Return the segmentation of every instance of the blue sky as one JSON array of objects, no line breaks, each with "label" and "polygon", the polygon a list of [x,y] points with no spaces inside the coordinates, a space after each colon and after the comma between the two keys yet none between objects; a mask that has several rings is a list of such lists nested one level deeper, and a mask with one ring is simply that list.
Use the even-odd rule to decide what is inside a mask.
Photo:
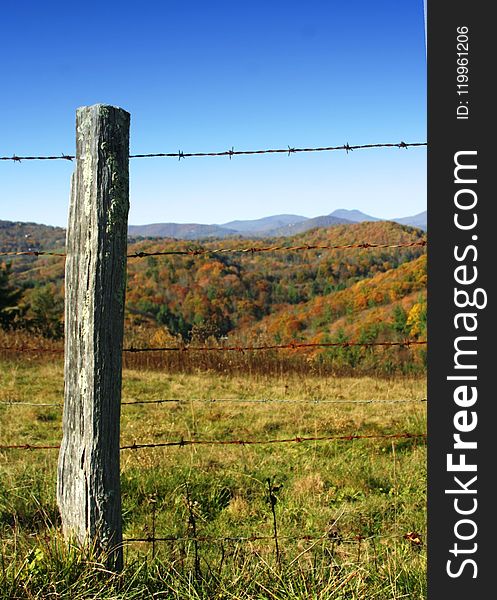
[{"label": "blue sky", "polygon": [[[131,153],[217,151],[278,147],[426,141],[426,72],[422,0],[219,1],[65,2],[4,3],[0,28],[3,59],[0,104],[0,155],[74,153],[75,108],[99,102],[119,105],[131,113]],[[379,217],[407,216],[426,209],[426,149],[320,153],[226,158],[132,159],[130,224],[173,221],[218,223],[284,213],[312,216],[331,213],[335,208],[356,208]],[[71,163],[64,161],[14,163],[0,161],[0,219],[38,222],[66,226]]]}]

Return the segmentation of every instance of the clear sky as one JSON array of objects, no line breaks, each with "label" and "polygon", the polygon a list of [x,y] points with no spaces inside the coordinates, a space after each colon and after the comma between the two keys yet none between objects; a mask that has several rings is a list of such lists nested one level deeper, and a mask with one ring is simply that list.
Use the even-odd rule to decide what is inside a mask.
[{"label": "clear sky", "polygon": [[[100,102],[121,106],[131,113],[131,153],[214,151],[278,147],[426,141],[426,70],[422,0],[290,0],[100,1],[70,2],[27,0],[21,3],[3,2],[0,26],[0,47],[3,53],[0,102],[0,155],[73,154],[75,108]],[[135,159],[130,162],[131,188],[130,223],[179,222],[223,223],[235,219],[250,219],[281,213],[293,213],[310,217],[329,213],[338,208],[356,208],[379,217],[401,217],[426,209],[426,150],[413,148],[321,153],[224,158],[191,158],[180,161],[169,158]],[[0,166],[0,219],[29,221],[66,226],[70,174],[74,166],[69,161],[23,162],[1,161]]]}]

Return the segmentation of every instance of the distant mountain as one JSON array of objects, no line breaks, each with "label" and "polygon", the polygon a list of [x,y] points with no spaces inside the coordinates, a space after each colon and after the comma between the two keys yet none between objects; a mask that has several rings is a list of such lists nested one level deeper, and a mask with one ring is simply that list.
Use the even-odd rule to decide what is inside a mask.
[{"label": "distant mountain", "polygon": [[328,227],[343,224],[352,224],[350,220],[327,215],[311,218],[295,215],[275,215],[269,217],[253,220],[241,221],[243,220],[233,221],[220,225],[216,225],[162,223],[136,226],[129,226],[129,234],[131,238],[142,237],[158,237],[184,239],[190,240],[210,238],[223,238],[235,236],[248,237],[276,237],[293,235],[320,227]]},{"label": "distant mountain", "polygon": [[267,234],[273,237],[282,236],[288,236],[306,232],[312,229],[321,228],[345,224],[352,224],[351,220],[344,219],[329,215],[325,216],[321,216],[307,219],[304,221],[292,224],[272,230],[267,232]]},{"label": "distant mountain", "polygon": [[223,238],[235,236],[248,237],[270,237],[292,235],[318,227],[326,227],[341,224],[351,223],[352,222],[328,216],[318,217],[310,219],[306,217],[295,215],[275,215],[259,219],[244,221],[240,220],[218,225],[162,223],[136,226],[130,225],[128,229],[130,237],[168,237],[189,240],[211,238]]},{"label": "distant mountain", "polygon": [[380,219],[357,210],[337,209],[330,214],[311,218],[290,214],[275,215],[255,220],[237,220],[218,225],[164,223],[129,227],[129,233],[131,237],[170,237],[189,240],[211,238],[223,238],[235,236],[248,237],[275,237],[296,235],[317,228],[329,227],[337,225],[388,220],[404,225],[427,229],[427,218],[426,211],[409,217],[389,219]]},{"label": "distant mountain", "polygon": [[232,221],[219,226],[225,228],[232,230],[235,230],[239,233],[255,233],[260,234],[302,222],[307,221],[308,217],[288,214],[281,214],[253,220],[240,220]]},{"label": "distant mountain", "polygon": [[[366,222],[389,221],[427,231],[427,211],[412,216],[388,219],[379,219],[358,210],[336,209],[332,214],[308,218],[300,215],[286,214],[275,215],[253,220],[237,220],[222,224],[176,223],[158,223],[142,225],[130,225],[128,229],[130,238],[172,238],[188,240],[197,240],[215,238],[223,239],[233,237],[255,238],[292,236],[317,228],[324,228],[341,225],[349,225]],[[28,223],[5,221],[0,220],[0,251],[44,250],[65,246],[65,229],[58,227]]]},{"label": "distant mountain", "polygon": [[191,223],[187,224],[167,223],[158,223],[156,224],[140,225],[136,226],[130,225],[128,231],[130,237],[155,237],[172,238],[192,240],[216,237],[221,238],[239,234],[238,232],[218,225],[208,225]]},{"label": "distant mountain", "polygon": [[362,222],[369,221],[374,222],[382,220],[389,220],[401,224],[416,227],[425,230],[427,229],[427,212],[425,211],[415,215],[401,218],[384,219],[380,219],[364,213],[361,211],[357,210],[337,209],[330,216],[346,219],[353,222]]},{"label": "distant mountain", "polygon": [[354,222],[361,222],[370,221],[372,222],[382,220],[364,213],[358,210],[338,209],[330,214],[330,216],[348,220]]},{"label": "distant mountain", "polygon": [[427,229],[427,210],[412,216],[400,218],[392,219],[391,220],[400,224],[407,225],[420,228],[426,231]]}]

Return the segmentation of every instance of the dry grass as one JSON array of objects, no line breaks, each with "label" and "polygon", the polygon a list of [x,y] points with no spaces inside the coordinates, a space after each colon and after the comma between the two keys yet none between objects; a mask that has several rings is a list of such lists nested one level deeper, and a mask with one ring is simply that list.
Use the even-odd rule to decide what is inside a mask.
[{"label": "dry grass", "polygon": [[[127,352],[123,353],[123,367],[132,370],[166,372],[170,374],[191,374],[210,372],[223,376],[238,376],[275,378],[295,375],[301,378],[346,377],[353,378],[357,376],[390,379],[401,376],[423,377],[425,373],[426,351],[425,346],[399,347],[380,347],[370,348],[364,346],[345,348],[309,348],[255,351],[203,351]],[[9,361],[15,354],[18,360],[32,364],[45,363],[52,358],[59,360],[63,353],[63,340],[55,341],[20,330],[5,332],[0,329],[0,358]],[[162,328],[132,326],[126,331],[124,345],[128,348],[141,348],[160,347],[185,348],[185,342]],[[214,338],[190,340],[193,346],[206,346],[222,349],[225,345],[245,347],[274,344],[274,339],[265,336],[249,339],[232,337],[227,341],[221,341]]]},{"label": "dry grass", "polygon": [[[418,439],[396,440],[358,440],[351,442],[321,442],[250,446],[194,446],[123,451],[121,456],[125,537],[142,537],[152,533],[151,499],[156,500],[156,535],[190,536],[184,484],[191,488],[199,536],[231,536],[272,535],[272,516],[267,500],[267,477],[279,486],[276,509],[279,536],[323,535],[333,525],[333,536],[322,541],[282,540],[282,576],[275,563],[273,543],[264,541],[241,544],[203,543],[200,547],[203,583],[188,578],[193,572],[192,543],[158,544],[156,562],[166,570],[149,566],[151,544],[133,544],[126,549],[128,591],[122,596],[115,590],[107,596],[80,595],[52,597],[275,598],[364,599],[424,598],[425,552],[402,538],[409,531],[418,531],[425,540],[425,442]],[[274,439],[291,436],[412,432],[425,432],[426,403],[380,404],[319,404],[312,400],[419,400],[426,396],[425,382],[423,378],[323,377],[290,374],[279,376],[218,374],[213,372],[175,373],[126,369],[124,373],[123,400],[178,399],[178,403],[122,405],[122,443],[190,439]],[[0,451],[0,525],[4,561],[15,563],[27,579],[19,589],[32,591],[18,597],[36,597],[33,586],[51,585],[53,589],[70,589],[46,550],[39,562],[41,581],[22,562],[27,553],[46,546],[45,537],[53,539],[59,524],[54,492],[57,452]],[[61,408],[40,405],[63,400],[62,360],[36,360],[0,360],[0,401],[31,402],[40,406],[0,404],[0,443],[57,443],[60,438]],[[199,402],[208,399],[304,400],[297,403]],[[12,575],[4,571],[4,589],[13,582]],[[174,582],[163,573],[178,572]]]}]

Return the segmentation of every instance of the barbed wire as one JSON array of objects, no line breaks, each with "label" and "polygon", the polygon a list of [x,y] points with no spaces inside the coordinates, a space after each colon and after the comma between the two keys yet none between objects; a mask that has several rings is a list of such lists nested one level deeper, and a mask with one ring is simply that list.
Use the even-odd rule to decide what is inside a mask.
[{"label": "barbed wire", "polygon": [[[253,535],[251,536],[225,536],[221,537],[211,536],[199,536],[195,537],[181,536],[173,536],[159,537],[149,536],[141,538],[123,538],[123,544],[130,543],[180,542],[239,542],[270,541],[274,542],[275,536]],[[320,535],[312,534],[304,534],[296,536],[290,536],[278,535],[278,540],[289,541],[311,541],[326,540],[340,544],[355,543],[375,539],[400,538],[409,539],[407,534],[377,534],[365,536],[359,534],[352,537],[346,538],[341,537],[339,533],[333,529]]]},{"label": "barbed wire", "polygon": [[[176,446],[180,447],[198,445],[240,445],[238,446],[290,443],[296,443],[328,441],[352,441],[360,439],[409,439],[426,438],[428,434],[424,433],[417,434],[405,432],[407,433],[383,434],[355,434],[324,436],[314,436],[310,437],[296,436],[291,438],[260,440],[243,439],[215,440],[210,440],[192,439],[186,440],[182,438],[176,441],[171,441],[151,443],[135,443],[121,446],[119,450],[135,450],[153,448],[171,447]],[[27,444],[18,444],[0,445],[0,450],[45,450],[60,449],[60,445],[40,445],[25,443]]]},{"label": "barbed wire", "polygon": [[16,346],[0,346],[0,352],[10,352],[17,353],[15,352],[24,353],[37,353],[60,354],[64,354],[64,348],[50,348],[38,347]]},{"label": "barbed wire", "polygon": [[44,407],[63,407],[63,402],[44,403],[30,402],[11,400],[1,400],[0,405],[11,406],[11,407],[20,406]]},{"label": "barbed wire", "polygon": [[[179,160],[191,157],[219,157],[228,156],[231,161],[232,156],[249,155],[274,154],[286,154],[290,156],[290,154],[316,152],[344,151],[348,154],[349,152],[361,149],[396,148],[403,149],[407,149],[411,147],[420,147],[427,146],[427,142],[413,142],[407,143],[402,141],[397,143],[379,143],[373,144],[351,145],[348,143],[338,146],[316,147],[299,148],[288,146],[286,148],[251,150],[235,150],[234,147],[226,151],[214,152],[193,152],[189,153],[178,150],[178,152],[164,153],[130,154],[129,159],[138,158],[171,157]],[[11,156],[1,156],[0,160],[17,162],[39,160],[61,160],[72,161],[77,157],[74,155],[67,155],[63,153],[59,155],[31,156],[18,156],[15,154]]]},{"label": "barbed wire", "polygon": [[407,339],[402,341],[366,342],[345,341],[337,342],[315,342],[317,343],[294,342],[283,344],[247,346],[195,346],[173,347],[154,347],[136,348],[132,347],[124,348],[122,352],[131,353],[158,352],[187,352],[191,351],[198,352],[242,352],[272,350],[296,350],[318,348],[329,348],[338,347],[342,348],[355,347],[407,347],[417,345],[427,345],[427,340],[411,340]]},{"label": "barbed wire", "polygon": [[0,445],[0,450],[49,450],[60,449],[60,445],[40,445],[25,443],[27,444],[14,444]]},{"label": "barbed wire", "polygon": [[[419,247],[423,247],[427,246],[427,240],[423,239],[414,242],[391,244],[361,243],[334,245],[314,245],[308,244],[291,246],[277,245],[263,247],[219,248],[208,249],[204,248],[200,249],[172,250],[149,252],[142,251],[128,254],[127,258],[131,259],[158,256],[200,256],[214,254],[227,254],[231,253],[252,254],[267,252],[286,251],[291,252],[298,251],[321,250],[376,249],[393,249]],[[47,256],[66,257],[67,254],[58,252],[29,250],[25,251],[4,251],[0,252],[0,256]]]},{"label": "barbed wire", "polygon": [[150,443],[134,443],[130,445],[121,446],[121,450],[137,450],[147,448],[155,448],[175,446],[181,447],[191,445],[258,445],[288,443],[299,443],[315,441],[351,441],[359,439],[397,439],[426,437],[427,434],[399,433],[394,434],[367,434],[363,435],[355,434],[327,436],[319,436],[305,437],[297,436],[290,438],[262,440],[240,440],[185,440]]},{"label": "barbed wire", "polygon": [[29,250],[27,251],[4,251],[0,252],[0,256],[37,256],[35,257],[42,256],[47,256],[66,257],[66,253],[61,253],[49,251],[35,251]]},{"label": "barbed wire", "polygon": [[382,399],[350,400],[344,399],[341,400],[333,399],[328,400],[324,399],[253,399],[228,398],[222,398],[218,399],[171,399],[143,400],[123,401],[121,405],[152,404],[177,403],[181,404],[193,403],[208,404],[224,403],[257,404],[308,404],[310,405],[329,404],[395,404],[428,402],[426,398],[420,399],[394,399],[396,400]]},{"label": "barbed wire", "polygon": [[[129,347],[123,348],[123,353],[169,352],[241,352],[275,350],[301,350],[317,348],[329,348],[368,347],[407,347],[428,344],[427,340],[415,340],[407,339],[402,341],[366,342],[347,341],[335,342],[317,342],[313,343],[297,342],[293,342],[286,344],[263,345],[251,346],[182,346],[160,347],[145,347],[141,348]],[[43,353],[60,354],[64,353],[64,349],[40,348],[34,348],[22,346],[0,346],[0,352]]]},{"label": "barbed wire", "polygon": [[[177,441],[173,441],[150,443],[134,443],[130,445],[121,446],[119,450],[136,450],[150,448],[159,448],[176,446],[180,447],[194,445],[258,445],[288,443],[300,443],[314,441],[353,441],[359,439],[405,439],[426,438],[427,434],[400,433],[396,434],[372,434],[362,435],[350,434],[346,435],[302,437],[298,436],[291,438],[280,439],[258,440],[239,439],[235,440],[189,440],[181,439]],[[20,444],[18,445],[0,445],[0,450],[14,449],[23,450],[37,450],[60,449],[60,445],[42,445]]]},{"label": "barbed wire", "polygon": [[287,146],[286,148],[272,149],[248,150],[235,150],[234,147],[226,151],[214,152],[201,152],[185,153],[180,150],[175,153],[160,153],[138,154],[130,155],[130,158],[168,157],[181,159],[191,157],[219,157],[226,156],[231,159],[233,156],[244,155],[279,154],[285,154],[290,155],[296,153],[322,152],[335,151],[343,151],[348,152],[361,149],[388,148],[399,148],[406,149],[410,147],[428,146],[426,142],[421,142],[407,143],[402,141],[398,143],[384,143],[355,145],[345,144],[337,146],[299,148]]},{"label": "barbed wire", "polygon": [[153,256],[174,255],[201,256],[199,255],[232,253],[253,254],[265,252],[286,251],[335,250],[362,249],[388,249],[407,248],[419,246],[423,247],[427,245],[427,240],[420,240],[415,242],[392,244],[358,243],[337,245],[314,245],[308,244],[291,246],[277,245],[262,247],[224,248],[202,249],[177,250],[148,252],[138,252],[128,255],[127,258],[140,258]]},{"label": "barbed wire", "polygon": [[[132,400],[123,400],[120,405],[142,405],[153,404],[155,405],[173,403],[180,404],[189,404],[194,403],[210,405],[217,404],[306,404],[310,405],[331,404],[342,404],[346,405],[355,404],[389,404],[426,403],[428,398],[394,399],[366,399],[362,400],[332,399],[328,400],[324,399],[253,399],[227,398],[211,399],[187,398],[179,399]],[[19,401],[13,400],[0,400],[0,405],[4,405],[13,407],[17,406],[44,407],[63,407],[63,402],[43,403]]]}]

